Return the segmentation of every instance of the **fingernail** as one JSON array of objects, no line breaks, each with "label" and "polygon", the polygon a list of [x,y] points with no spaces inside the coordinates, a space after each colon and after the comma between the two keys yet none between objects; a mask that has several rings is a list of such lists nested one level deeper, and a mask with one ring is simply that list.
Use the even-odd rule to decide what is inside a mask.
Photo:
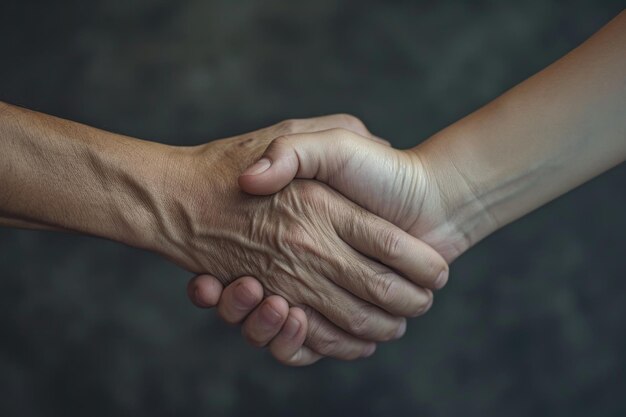
[{"label": "fingernail", "polygon": [[402,323],[399,327],[395,335],[395,339],[399,339],[400,338],[405,334],[407,326],[406,320],[402,322]]},{"label": "fingernail", "polygon": [[241,310],[248,310],[252,308],[256,305],[257,301],[252,292],[248,290],[245,286],[240,283],[235,290],[234,299],[235,307]]},{"label": "fingernail", "polygon": [[286,338],[292,339],[295,337],[300,329],[300,322],[294,318],[293,317],[289,317],[282,331],[282,332]]},{"label": "fingernail", "polygon": [[271,162],[270,160],[266,158],[262,158],[243,172],[242,175],[257,175],[262,173],[266,171],[271,166]]},{"label": "fingernail", "polygon": [[434,284],[435,288],[439,289],[443,288],[446,284],[448,279],[448,271],[444,270],[439,274],[439,275]]},{"label": "fingernail", "polygon": [[361,356],[362,357],[364,358],[369,357],[376,351],[376,344],[372,344],[365,348]]},{"label": "fingernail", "polygon": [[266,324],[273,325],[279,324],[282,320],[281,314],[274,308],[270,304],[265,304],[261,311],[261,316],[262,320],[266,322]]}]

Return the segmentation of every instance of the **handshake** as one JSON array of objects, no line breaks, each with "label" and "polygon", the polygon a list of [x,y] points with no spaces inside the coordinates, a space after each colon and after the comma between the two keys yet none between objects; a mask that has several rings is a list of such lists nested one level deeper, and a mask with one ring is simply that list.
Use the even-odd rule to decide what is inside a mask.
[{"label": "handshake", "polygon": [[[177,244],[158,249],[189,270],[212,272],[195,278],[189,284],[189,297],[199,307],[217,306],[223,319],[231,323],[242,323],[245,336],[254,346],[267,346],[279,361],[293,365],[307,365],[325,356],[351,360],[374,353],[375,343],[400,338],[406,330],[406,318],[424,314],[433,302],[433,291],[442,288],[448,280],[448,263],[472,244],[467,237],[452,228],[448,214],[453,211],[418,148],[407,151],[396,150],[370,133],[359,119],[346,115],[333,115],[319,118],[289,121],[245,135],[209,143],[189,152],[186,163],[179,162],[175,165],[189,167],[188,178],[172,188],[182,192],[174,198],[176,209],[168,223],[186,225],[167,240]],[[229,285],[222,294],[222,284]]]},{"label": "handshake", "polygon": [[599,32],[571,53],[491,102],[409,150],[398,150],[376,137],[354,116],[340,115],[288,121],[244,135],[191,147],[178,147],[126,137],[0,103],[0,226],[85,233],[157,252],[197,275],[188,286],[189,297],[198,307],[216,307],[226,322],[242,323],[245,336],[256,346],[268,345],[275,358],[289,365],[309,365],[324,356],[351,359],[372,355],[377,342],[400,338],[406,330],[406,318],[426,313],[433,301],[433,292],[442,288],[448,280],[448,264],[490,233],[616,165],[626,160],[626,53],[626,13],[622,12]]}]

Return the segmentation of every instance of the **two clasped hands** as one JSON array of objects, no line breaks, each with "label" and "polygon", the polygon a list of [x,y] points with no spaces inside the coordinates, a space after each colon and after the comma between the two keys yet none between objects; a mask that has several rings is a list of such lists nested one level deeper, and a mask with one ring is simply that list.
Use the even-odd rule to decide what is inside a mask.
[{"label": "two clasped hands", "polygon": [[[448,264],[488,234],[626,159],[626,17],[623,13],[578,49],[485,106],[410,150],[396,150],[371,134],[359,119],[344,115],[292,121],[223,143],[248,155],[237,161],[257,161],[240,175],[238,169],[229,175],[238,176],[239,187],[268,209],[245,217],[249,235],[256,243],[233,259],[260,263],[263,272],[238,279],[224,289],[228,274],[200,275],[191,280],[187,290],[192,301],[200,307],[217,306],[221,316],[230,323],[243,323],[243,334],[255,346],[268,346],[273,355],[284,364],[307,365],[326,355],[347,360],[372,355],[376,342],[398,339],[406,332],[406,318],[425,314],[433,302],[433,292],[442,288],[448,280]],[[273,230],[269,235],[258,231],[261,223]],[[250,195],[271,196],[258,201]]]},{"label": "two clasped hands", "polygon": [[376,342],[398,339],[406,330],[406,318],[424,314],[433,303],[433,292],[442,288],[448,280],[448,264],[487,235],[626,159],[626,13],[622,13],[574,51],[484,106],[411,149],[398,150],[371,134],[355,116],[339,115],[288,121],[248,134],[191,147],[178,147],[132,138],[0,103],[0,226],[85,233],[156,252],[197,275],[188,286],[191,301],[202,307],[216,306],[224,320],[243,324],[244,335],[256,346],[267,346],[276,358],[289,365],[307,365],[325,356],[351,360],[373,354]]},{"label": "two clasped hands", "polygon": [[[243,254],[240,233],[228,240],[226,252],[243,274],[255,269],[258,281],[250,277],[241,277],[224,290],[218,309],[225,320],[232,323],[244,322],[243,328],[248,340],[256,346],[268,345],[275,357],[285,363],[301,365],[314,362],[323,355],[346,359],[368,356],[374,352],[375,343],[402,337],[406,328],[406,318],[426,313],[433,300],[433,291],[442,288],[448,280],[448,263],[472,244],[467,237],[449,227],[448,205],[434,177],[419,156],[419,148],[401,151],[374,137],[357,118],[346,115],[334,115],[314,119],[289,121],[261,131],[216,143],[224,147],[224,154],[237,153],[237,161],[259,160],[238,177],[239,186],[251,195],[269,195],[255,198],[240,192],[232,179],[242,172],[238,169],[229,174],[233,194],[219,211],[232,215],[232,198],[240,208],[243,200],[251,202],[250,213],[245,212],[242,233],[247,237]],[[198,306],[215,305],[224,284],[234,272],[209,270],[217,276],[199,276],[190,282],[189,295]],[[234,226],[223,219],[225,231],[216,233],[224,237]],[[274,294],[263,300],[264,292]]]}]

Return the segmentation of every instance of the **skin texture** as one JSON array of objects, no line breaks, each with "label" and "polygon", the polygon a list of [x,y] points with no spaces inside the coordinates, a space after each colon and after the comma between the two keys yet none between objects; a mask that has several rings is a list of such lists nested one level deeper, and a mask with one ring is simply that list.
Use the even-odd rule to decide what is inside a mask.
[{"label": "skin texture", "polygon": [[[4,104],[0,108],[0,141],[3,151],[0,157],[0,179],[4,187],[0,200],[0,225],[82,233],[109,239],[156,252],[191,272],[212,271],[220,285],[227,285],[239,276],[253,275],[259,279],[268,298],[267,307],[261,309],[263,320],[246,325],[250,340],[259,344],[266,335],[256,329],[268,320],[274,325],[292,324],[293,334],[301,340],[305,335],[310,357],[321,354],[344,359],[353,359],[371,354],[375,348],[372,342],[395,339],[404,333],[406,316],[420,315],[432,302],[433,282],[442,271],[447,272],[447,264],[434,250],[390,223],[368,212],[324,184],[305,181],[295,182],[272,196],[251,196],[240,191],[235,180],[246,166],[257,160],[273,137],[351,124],[353,120],[340,115],[308,120],[288,121],[254,132],[193,147],[173,147],[114,134],[27,110]],[[221,309],[228,318],[238,308],[226,306]],[[283,319],[285,312],[291,312],[296,321]],[[367,134],[362,124],[353,128]],[[380,143],[376,138],[367,138],[369,142]]]},{"label": "skin texture", "polygon": [[[277,192],[294,178],[315,179],[329,185],[363,207],[395,224],[436,249],[450,263],[483,238],[498,229],[625,160],[626,152],[626,11],[622,13],[582,45],[558,61],[482,108],[438,133],[425,142],[407,151],[396,150],[368,141],[353,132],[337,129],[324,132],[288,135],[276,139],[263,155],[265,171],[258,173],[254,166],[239,178],[239,184],[246,192],[262,195]],[[265,332],[273,354],[282,362],[301,365],[307,362],[297,352],[294,339],[286,351],[278,351],[274,341],[286,339],[276,327]],[[252,307],[244,324],[244,336],[262,319]],[[211,300],[218,300],[222,311],[237,295],[219,298],[220,288],[216,288]],[[203,276],[201,281],[191,280],[190,287],[195,288],[211,281],[211,276]],[[251,287],[253,280],[248,277],[242,284]],[[204,302],[200,296],[195,304]],[[279,356],[285,352],[292,356]]]}]

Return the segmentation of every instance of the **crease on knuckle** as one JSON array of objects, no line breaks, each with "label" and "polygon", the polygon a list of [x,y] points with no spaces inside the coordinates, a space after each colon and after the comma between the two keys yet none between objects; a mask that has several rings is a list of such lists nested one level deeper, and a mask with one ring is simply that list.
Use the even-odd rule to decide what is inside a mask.
[{"label": "crease on knuckle", "polygon": [[381,254],[385,260],[390,261],[395,261],[399,259],[401,255],[401,251],[403,242],[402,236],[394,231],[385,231],[383,238],[381,242]]},{"label": "crease on knuckle", "polygon": [[289,137],[285,135],[281,135],[272,140],[271,145],[273,147],[285,147],[290,146],[290,139]]},{"label": "crease on knuckle", "polygon": [[308,332],[306,340],[307,345],[311,347],[314,351],[325,356],[329,356],[345,360],[350,360],[358,358],[360,353],[357,349],[349,349],[349,342],[344,339],[333,327],[329,328],[322,325],[323,321],[315,310],[309,306],[303,305],[301,307],[307,316],[308,322]]},{"label": "crease on knuckle", "polygon": [[371,312],[369,308],[362,306],[351,317],[348,323],[348,330],[354,335],[358,337],[368,337],[371,333]]},{"label": "crease on knuckle", "polygon": [[376,273],[371,279],[376,282],[368,288],[371,298],[377,302],[381,306],[388,306],[397,307],[398,301],[398,286],[396,281],[390,272],[383,272],[379,273]]},{"label": "crease on knuckle", "polygon": [[322,186],[312,181],[304,181],[300,180],[294,183],[297,195],[297,199],[299,203],[298,211],[303,211],[308,206],[314,208],[318,208],[320,204],[326,204],[328,193]]},{"label": "crease on knuckle", "polygon": [[342,127],[335,127],[330,129],[326,132],[328,133],[330,138],[332,138],[333,142],[338,143],[344,142],[345,140],[349,138],[352,133],[351,131]]},{"label": "crease on knuckle", "polygon": [[336,356],[339,349],[338,349],[340,344],[337,336],[331,332],[324,329],[318,324],[312,328],[311,326],[309,331],[310,335],[310,341],[315,350],[319,353],[325,355],[332,356]]},{"label": "crease on knuckle", "polygon": [[276,129],[279,134],[290,134],[298,132],[298,129],[302,122],[300,120],[296,119],[286,119],[288,120],[284,120],[277,125],[277,129]]}]

